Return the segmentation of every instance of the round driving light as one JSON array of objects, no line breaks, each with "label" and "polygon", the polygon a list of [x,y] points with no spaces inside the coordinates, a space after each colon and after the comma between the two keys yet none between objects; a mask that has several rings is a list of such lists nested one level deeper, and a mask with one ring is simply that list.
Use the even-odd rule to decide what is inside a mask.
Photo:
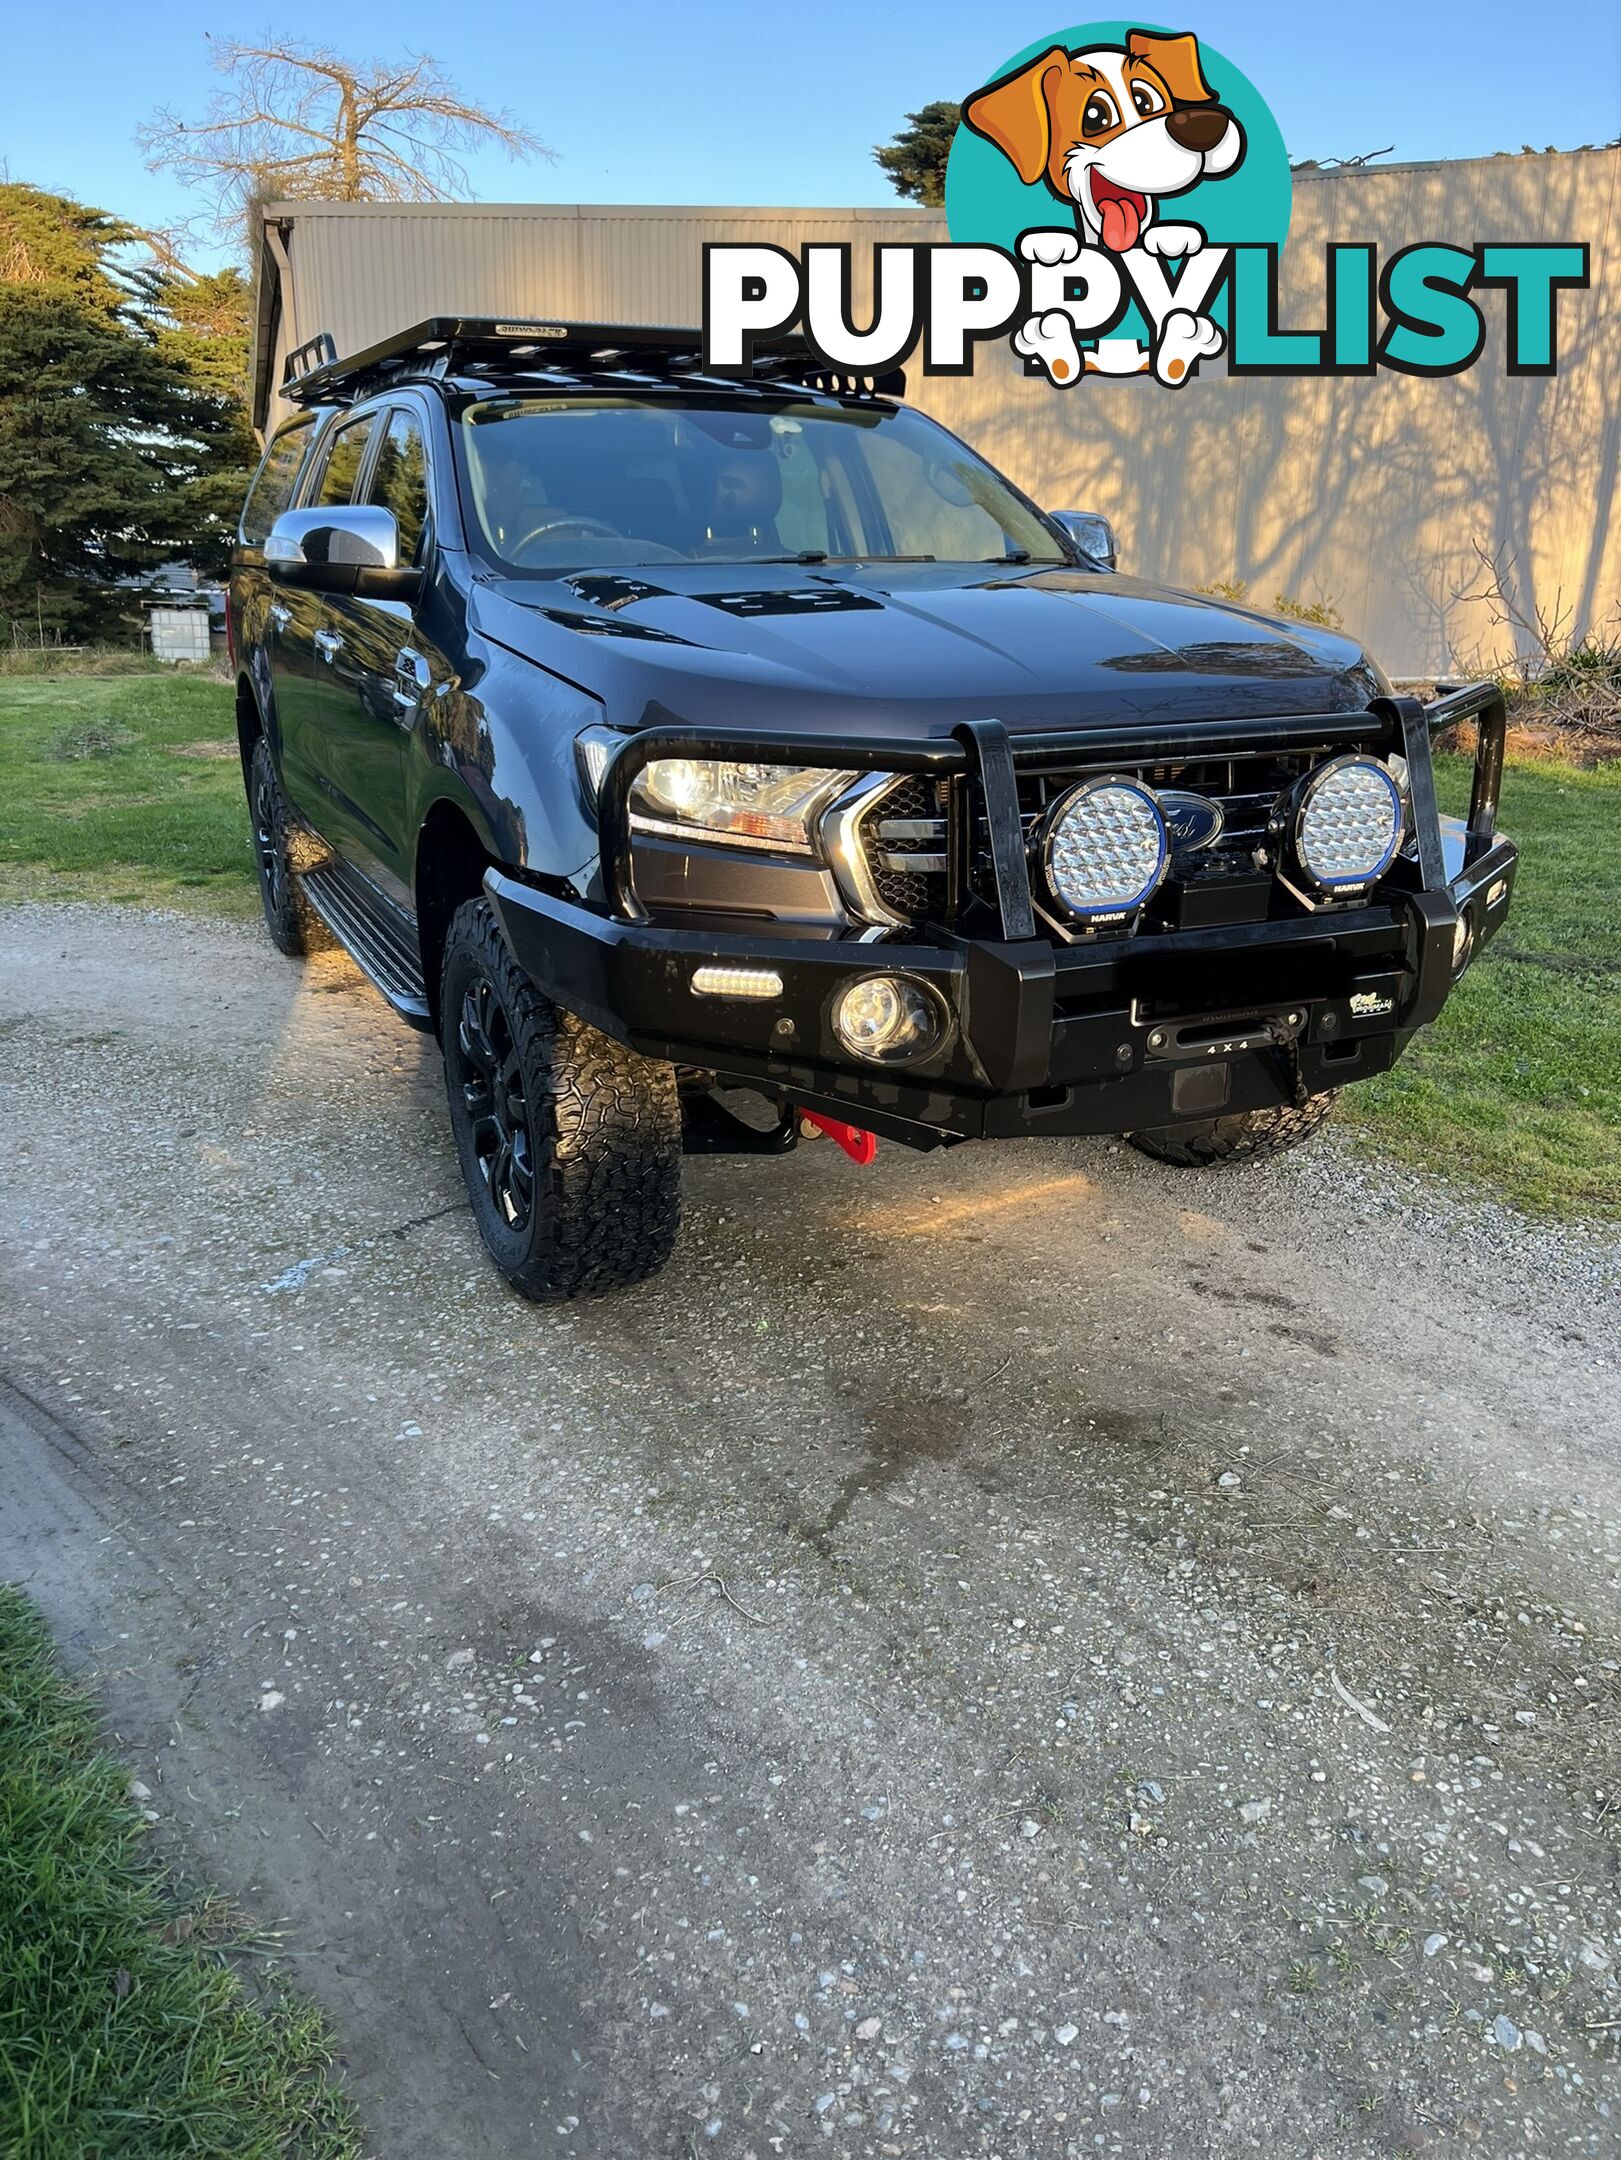
[{"label": "round driving light", "polygon": [[1405,823],[1405,807],[1397,779],[1384,764],[1371,757],[1352,755],[1329,761],[1310,776],[1300,797],[1295,830],[1295,853],[1307,877],[1325,894],[1342,893],[1370,886],[1386,871],[1401,846]]},{"label": "round driving light", "polygon": [[924,1055],[938,1044],[944,1032],[943,1014],[935,996],[924,985],[902,976],[880,974],[858,978],[846,984],[836,995],[831,1010],[831,1025],[842,1047],[853,1056],[880,1063],[903,1061]]},{"label": "round driving light", "polygon": [[1164,877],[1168,856],[1166,826],[1158,802],[1150,790],[1130,778],[1107,776],[1084,782],[1062,797],[1049,818],[1044,852],[1047,881],[1056,899],[1070,914],[1093,927],[1127,918],[1145,902]]}]

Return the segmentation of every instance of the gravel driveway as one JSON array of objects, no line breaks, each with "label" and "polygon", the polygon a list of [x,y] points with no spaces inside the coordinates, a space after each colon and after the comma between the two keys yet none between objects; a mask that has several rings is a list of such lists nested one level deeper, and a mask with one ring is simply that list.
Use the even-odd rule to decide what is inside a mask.
[{"label": "gravel driveway", "polygon": [[525,1308],[484,1264],[460,1198],[433,1045],[399,1028],[338,955],[300,970],[249,930],[121,911],[14,909],[0,915],[0,1570],[28,1581],[105,1700],[167,1839],[264,1921],[331,2016],[382,2160],[858,2156],[1613,2154],[1621,2141],[1621,1496],[1616,1248],[1393,1187],[1334,1142],[1271,1169],[1188,1176],[1101,1143],[1026,1144],[850,1166],[825,1142],[784,1161],[693,1161],[678,1259],[650,1289],[571,1310]]}]

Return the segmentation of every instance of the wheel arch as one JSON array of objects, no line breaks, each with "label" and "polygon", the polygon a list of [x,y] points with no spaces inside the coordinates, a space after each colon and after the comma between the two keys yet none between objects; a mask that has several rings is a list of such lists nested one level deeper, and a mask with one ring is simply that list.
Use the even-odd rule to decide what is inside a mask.
[{"label": "wheel arch", "polygon": [[239,750],[245,785],[247,780],[255,743],[266,732],[257,692],[248,673],[244,669],[237,677],[235,696],[235,716]]},{"label": "wheel arch", "polygon": [[426,994],[436,1030],[439,1023],[439,997],[444,949],[450,926],[459,907],[482,891],[485,872],[498,860],[461,806],[443,796],[429,806],[418,833],[413,872],[419,943]]}]

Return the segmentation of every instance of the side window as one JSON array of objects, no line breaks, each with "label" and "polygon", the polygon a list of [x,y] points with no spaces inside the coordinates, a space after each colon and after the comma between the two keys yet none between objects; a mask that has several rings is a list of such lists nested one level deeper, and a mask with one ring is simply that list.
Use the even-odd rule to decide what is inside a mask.
[{"label": "side window", "polygon": [[261,546],[277,516],[288,506],[313,433],[315,417],[307,414],[287,424],[276,434],[268,448],[244,504],[240,522],[241,538],[248,544]]},{"label": "side window", "polygon": [[393,511],[399,530],[399,554],[402,565],[418,560],[429,508],[426,451],[420,422],[415,413],[398,407],[391,413],[369,487],[370,502]]},{"label": "side window", "polygon": [[344,424],[333,435],[315,499],[316,506],[328,507],[351,503],[377,415],[374,411]]}]

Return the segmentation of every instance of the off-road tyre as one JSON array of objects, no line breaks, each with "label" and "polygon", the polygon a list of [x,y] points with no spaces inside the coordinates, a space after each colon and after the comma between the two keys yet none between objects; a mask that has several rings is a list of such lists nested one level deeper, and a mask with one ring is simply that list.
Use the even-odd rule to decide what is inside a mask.
[{"label": "off-road tyre", "polygon": [[1227,1163],[1254,1161],[1282,1154],[1309,1139],[1329,1117],[1336,1097],[1332,1091],[1310,1096],[1304,1105],[1248,1112],[1200,1122],[1127,1134],[1130,1144],[1157,1160],[1180,1167],[1201,1168]]},{"label": "off-road tyre", "polygon": [[534,1301],[560,1301],[627,1287],[651,1278],[671,1257],[679,1227],[682,1123],[674,1068],[633,1053],[544,998],[514,960],[487,899],[464,903],[451,923],[443,959],[440,1013],[451,1122],[473,1213],[492,1259],[519,1292]]},{"label": "off-road tyre", "polygon": [[265,738],[261,734],[255,741],[246,781],[252,835],[265,921],[271,939],[281,952],[297,958],[322,947],[327,941],[323,929],[303,893],[294,866],[297,853],[296,839]]}]

